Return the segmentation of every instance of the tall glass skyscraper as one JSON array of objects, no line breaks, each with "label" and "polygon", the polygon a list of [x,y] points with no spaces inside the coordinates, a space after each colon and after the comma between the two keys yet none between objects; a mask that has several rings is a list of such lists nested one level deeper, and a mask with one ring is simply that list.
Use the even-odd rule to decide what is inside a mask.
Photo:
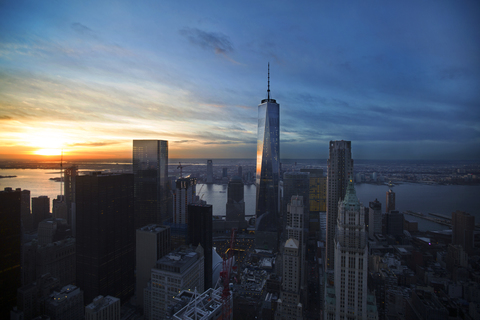
[{"label": "tall glass skyscraper", "polygon": [[258,125],[257,148],[256,181],[256,220],[255,243],[256,248],[276,251],[278,243],[279,221],[279,191],[278,187],[279,179],[279,140],[279,106],[274,99],[270,98],[269,84],[267,94],[267,99],[263,99],[261,103],[258,107]]},{"label": "tall glass skyscraper", "polygon": [[134,184],[135,210],[135,228],[139,228],[152,223],[162,224],[171,218],[171,207],[169,204],[170,194],[168,186],[168,141],[158,140],[133,140],[133,162]]},{"label": "tall glass skyscraper", "polygon": [[334,265],[334,250],[335,246],[334,241],[336,229],[338,213],[338,205],[339,201],[344,199],[346,192],[349,180],[353,178],[353,162],[351,154],[351,141],[330,141],[327,177],[327,218],[326,241],[326,268],[333,271]]}]

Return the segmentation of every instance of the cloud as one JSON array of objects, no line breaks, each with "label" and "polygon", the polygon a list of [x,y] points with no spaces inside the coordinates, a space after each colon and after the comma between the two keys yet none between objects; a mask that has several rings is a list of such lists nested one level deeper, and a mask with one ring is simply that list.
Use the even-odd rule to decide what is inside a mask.
[{"label": "cloud", "polygon": [[78,22],[71,24],[71,28],[76,32],[82,35],[86,35],[94,37],[96,37],[96,36],[93,30],[82,24]]},{"label": "cloud", "polygon": [[220,33],[208,32],[203,31],[196,28],[185,28],[180,30],[180,34],[188,39],[191,43],[200,47],[204,49],[213,49],[216,54],[221,54],[225,55],[230,52],[233,52],[233,46],[229,39],[226,35]]},{"label": "cloud", "polygon": [[12,117],[8,116],[4,115],[6,116],[1,116],[0,114],[0,120],[9,120],[14,119]]},{"label": "cloud", "polygon": [[84,147],[95,147],[104,146],[113,145],[121,143],[121,141],[105,141],[103,142],[92,142],[78,143],[68,144],[68,146],[73,147],[81,146]]}]

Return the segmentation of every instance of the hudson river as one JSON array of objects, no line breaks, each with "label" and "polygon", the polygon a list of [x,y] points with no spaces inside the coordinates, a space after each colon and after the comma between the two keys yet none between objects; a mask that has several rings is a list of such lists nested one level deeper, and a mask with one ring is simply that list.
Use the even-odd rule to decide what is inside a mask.
[{"label": "hudson river", "polygon": [[[476,223],[480,223],[480,186],[440,185],[430,185],[411,183],[402,183],[391,188],[396,194],[396,209],[400,211],[410,210],[415,212],[428,213],[438,213],[450,216],[453,211],[460,210],[465,211],[475,216]],[[52,201],[60,192],[60,183],[48,179],[59,176],[59,171],[39,169],[1,169],[0,176],[18,176],[14,178],[0,178],[0,191],[7,187],[27,189],[31,191],[31,197],[37,197],[41,195],[47,195]],[[214,215],[224,215],[227,198],[227,185],[206,185],[198,184],[197,189],[197,194],[208,203],[213,205]],[[358,198],[366,207],[370,201],[377,199],[382,203],[382,211],[385,207],[386,192],[389,188],[385,185],[357,184],[355,186]],[[254,185],[247,185],[245,190],[246,215],[255,213],[255,193],[256,189]],[[428,230],[440,230],[448,228],[413,216],[405,216],[409,220],[419,222],[419,229],[423,231]]]}]

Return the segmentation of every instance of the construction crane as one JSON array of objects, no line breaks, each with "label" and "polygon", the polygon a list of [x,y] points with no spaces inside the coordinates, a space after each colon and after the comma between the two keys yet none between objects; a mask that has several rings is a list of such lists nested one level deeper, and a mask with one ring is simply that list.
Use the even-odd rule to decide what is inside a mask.
[{"label": "construction crane", "polygon": [[228,319],[232,319],[232,311],[230,307],[231,295],[229,286],[231,269],[232,269],[235,238],[235,230],[233,227],[231,231],[230,246],[230,250],[224,255],[223,264],[223,269],[220,273],[220,278],[222,279],[223,285],[222,299],[223,307],[223,315],[222,319],[226,320]]},{"label": "construction crane", "polygon": [[185,166],[182,166],[181,162],[179,162],[179,166],[178,164],[177,169],[180,169],[180,178],[183,178],[183,168],[188,166],[189,165]]}]

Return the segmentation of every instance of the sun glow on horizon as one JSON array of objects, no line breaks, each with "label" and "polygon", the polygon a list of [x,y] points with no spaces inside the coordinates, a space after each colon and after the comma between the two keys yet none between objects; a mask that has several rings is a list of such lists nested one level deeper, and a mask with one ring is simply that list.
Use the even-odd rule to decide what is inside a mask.
[{"label": "sun glow on horizon", "polygon": [[34,151],[33,154],[45,156],[58,156],[62,154],[62,150],[60,149],[41,149]]}]

